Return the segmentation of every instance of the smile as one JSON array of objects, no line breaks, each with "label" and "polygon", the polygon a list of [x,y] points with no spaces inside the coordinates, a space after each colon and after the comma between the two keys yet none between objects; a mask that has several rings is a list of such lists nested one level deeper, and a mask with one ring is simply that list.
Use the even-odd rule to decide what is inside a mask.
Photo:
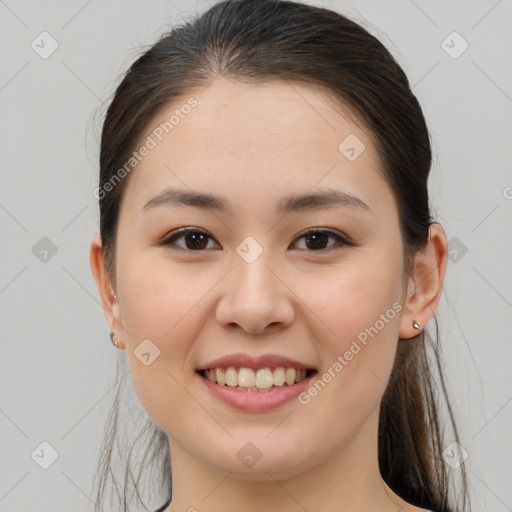
[{"label": "smile", "polygon": [[273,409],[293,400],[305,389],[309,386],[317,371],[313,369],[302,368],[268,367],[256,369],[245,367],[219,367],[200,370],[196,372],[213,396],[233,408],[257,412]]},{"label": "smile", "polygon": [[201,371],[202,376],[207,379],[222,386],[225,385],[229,387],[244,391],[268,391],[285,386],[290,386],[303,380],[315,371],[304,368],[299,369],[279,367],[273,369],[267,368],[254,369],[245,367],[237,368],[232,366],[225,368],[213,368]]}]

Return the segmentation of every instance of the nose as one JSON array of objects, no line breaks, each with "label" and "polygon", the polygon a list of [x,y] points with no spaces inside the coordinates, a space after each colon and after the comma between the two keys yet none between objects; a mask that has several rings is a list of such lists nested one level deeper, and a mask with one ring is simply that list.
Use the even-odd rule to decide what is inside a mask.
[{"label": "nose", "polygon": [[246,332],[253,334],[272,332],[288,326],[293,322],[294,316],[293,299],[294,295],[284,277],[279,275],[278,267],[264,253],[255,261],[248,263],[237,255],[235,256],[234,267],[223,281],[222,295],[216,310],[216,318],[221,326],[232,329],[238,326]]}]

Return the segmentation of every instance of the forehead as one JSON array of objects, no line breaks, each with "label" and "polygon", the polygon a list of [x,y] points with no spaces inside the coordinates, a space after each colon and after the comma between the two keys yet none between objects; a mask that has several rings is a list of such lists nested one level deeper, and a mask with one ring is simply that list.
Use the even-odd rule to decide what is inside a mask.
[{"label": "forehead", "polygon": [[179,184],[183,188],[218,189],[236,196],[249,189],[253,193],[243,197],[245,201],[260,201],[273,195],[281,195],[284,189],[304,193],[319,183],[326,186],[341,185],[347,193],[365,190],[367,195],[379,195],[379,186],[385,194],[386,185],[380,174],[380,162],[369,131],[358,122],[352,111],[329,95],[325,89],[281,80],[256,84],[249,84],[218,78],[207,86],[194,89],[162,108],[152,120],[141,139],[142,143],[151,139],[154,146],[135,168],[125,191],[139,208],[149,195],[158,193],[167,186]]}]

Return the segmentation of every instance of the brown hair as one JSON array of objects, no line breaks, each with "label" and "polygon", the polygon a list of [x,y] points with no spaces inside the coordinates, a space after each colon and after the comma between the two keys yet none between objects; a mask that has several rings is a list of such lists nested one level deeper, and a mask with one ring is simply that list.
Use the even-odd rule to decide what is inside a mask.
[{"label": "brown hair", "polygon": [[[331,10],[286,0],[227,0],[217,3],[203,14],[173,29],[134,62],[116,90],[103,124],[100,154],[100,230],[107,270],[114,282],[116,233],[121,198],[129,175],[104,194],[105,186],[129,158],[157,112],[195,87],[205,86],[217,76],[248,83],[259,83],[279,79],[315,86],[331,92],[341,105],[348,106],[366,126],[373,138],[380,158],[383,175],[392,188],[397,203],[404,250],[405,276],[410,272],[415,253],[427,243],[431,218],[427,182],[432,162],[430,138],[422,111],[404,72],[382,43],[354,21]],[[451,482],[442,457],[444,433],[441,423],[442,415],[451,431],[450,440],[459,440],[441,369],[439,345],[423,330],[415,339],[399,340],[394,366],[381,404],[379,430],[379,463],[382,477],[395,493],[412,504],[440,512],[467,510],[468,498],[465,468],[460,466],[460,487],[454,504],[450,491]],[[141,434],[150,436],[137,478],[133,473],[128,457],[121,494],[114,476],[112,456],[118,422],[119,393],[109,418],[99,467],[100,479],[96,505],[100,509],[107,480],[111,478],[124,511],[128,509],[128,486],[132,485],[140,503],[139,480],[144,466],[159,463],[163,482],[170,489],[170,465],[167,435],[149,420]]]}]

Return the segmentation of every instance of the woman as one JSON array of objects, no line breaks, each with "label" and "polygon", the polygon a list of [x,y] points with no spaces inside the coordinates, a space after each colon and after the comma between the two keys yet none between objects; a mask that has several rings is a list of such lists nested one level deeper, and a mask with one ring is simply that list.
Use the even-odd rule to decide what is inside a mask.
[{"label": "woman", "polygon": [[[124,350],[136,394],[150,419],[151,436],[138,475],[146,474],[160,455],[161,479],[169,498],[160,511],[273,510],[411,512],[468,510],[464,466],[459,467],[462,485],[452,502],[442,451],[458,437],[448,401],[446,420],[438,418],[437,389],[446,397],[436,343],[429,343],[425,329],[440,301],[447,258],[445,230],[430,215],[427,183],[431,162],[431,146],[422,111],[401,68],[381,43],[356,23],[330,10],[282,0],[226,0],[165,36],[133,64],[114,94],[103,125],[100,158],[100,230],[91,243],[91,266],[115,346]],[[97,506],[100,510],[107,478],[113,477],[111,453],[118,424],[116,407],[110,419],[111,434],[106,438]],[[128,490],[131,484],[140,503],[139,483],[128,463],[124,485],[116,486],[122,510],[134,510]],[[446,440],[439,434],[446,421],[453,431]]]}]

